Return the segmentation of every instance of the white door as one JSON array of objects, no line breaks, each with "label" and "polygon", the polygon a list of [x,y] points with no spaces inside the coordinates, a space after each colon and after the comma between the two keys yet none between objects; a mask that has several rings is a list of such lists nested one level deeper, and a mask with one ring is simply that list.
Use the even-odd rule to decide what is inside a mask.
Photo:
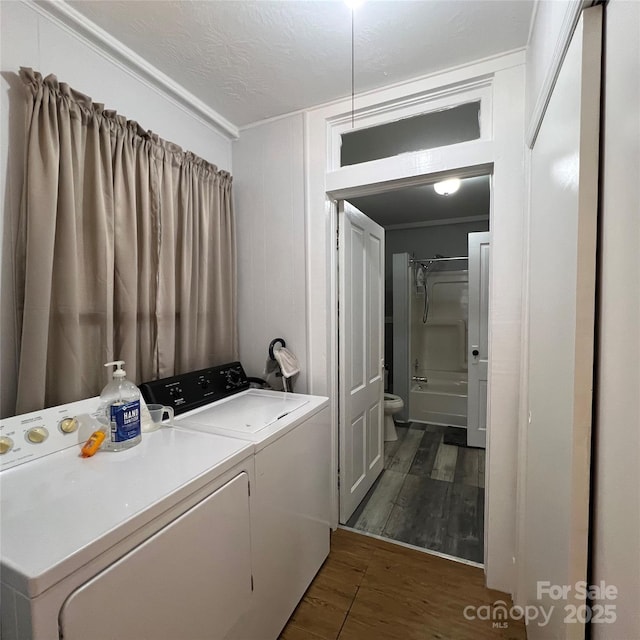
[{"label": "white door", "polygon": [[468,255],[469,301],[467,355],[468,373],[467,426],[467,446],[486,448],[487,402],[488,356],[488,316],[489,282],[490,232],[468,233]]},{"label": "white door", "polygon": [[[524,531],[526,536],[524,555],[527,603],[553,610],[551,621],[544,627],[532,622],[527,629],[530,640],[541,638],[584,638],[584,623],[564,621],[572,612],[564,607],[585,604],[576,594],[575,583],[586,580],[588,552],[591,435],[598,184],[598,168],[602,6],[585,10],[577,26],[558,77],[531,155],[529,338],[528,394],[529,418],[527,433]],[[551,584],[570,589],[566,599],[553,599],[548,591]]]},{"label": "white door", "polygon": [[383,381],[384,309],[384,229],[347,202],[341,202],[339,208],[339,376],[340,521],[345,524],[383,469],[384,457],[383,425],[384,421],[383,403],[384,385]]}]

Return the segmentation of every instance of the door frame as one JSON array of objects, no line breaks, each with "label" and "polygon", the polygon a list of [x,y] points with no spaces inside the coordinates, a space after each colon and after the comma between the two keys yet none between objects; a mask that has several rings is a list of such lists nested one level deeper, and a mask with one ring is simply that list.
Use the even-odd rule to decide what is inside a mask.
[{"label": "door frame", "polygon": [[[377,182],[369,185],[359,185],[336,192],[327,192],[327,197],[336,227],[336,237],[338,237],[338,228],[343,224],[340,219],[339,202],[364,195],[374,195],[392,192],[410,186],[420,186],[432,184],[448,177],[465,177],[489,175],[492,183],[493,163],[487,163],[484,159],[472,168],[467,164],[458,168],[452,168],[445,173],[441,172],[427,173],[419,178],[415,177]],[[339,318],[338,300],[339,296],[339,249],[337,244],[334,254],[335,265],[332,265],[332,271],[335,275],[335,295],[334,318],[332,324],[336,346],[335,356],[337,362],[340,362],[340,348],[338,336]],[[337,423],[337,436],[338,458],[340,445],[340,407],[338,406],[336,415]],[[339,504],[340,496],[338,491],[337,501],[338,519],[334,526],[332,513],[332,526],[337,528],[339,521]],[[486,522],[489,498],[485,496],[485,512],[484,516]],[[336,368],[336,389],[339,390],[339,377],[338,368]],[[490,192],[490,212],[493,202],[492,186]],[[491,348],[491,335],[489,335],[489,353]],[[489,448],[487,443],[486,456],[489,457]],[[335,475],[338,476],[340,472],[336,466]],[[488,233],[492,232],[490,225]]]},{"label": "door frame", "polygon": [[493,173],[491,219],[494,254],[491,270],[490,330],[492,327],[490,362],[498,362],[500,371],[494,377],[490,368],[488,421],[494,438],[489,437],[487,453],[487,489],[485,539],[485,570],[488,587],[513,592],[515,569],[516,460],[520,361],[520,334],[524,189],[524,50],[358,96],[354,116],[356,127],[369,111],[384,108],[387,121],[394,120],[394,105],[402,106],[420,94],[441,93],[442,87],[477,82],[478,78],[491,79],[490,130],[483,139],[337,169],[333,166],[332,125],[351,114],[351,100],[345,100],[304,112],[305,142],[305,209],[307,260],[307,311],[309,392],[329,396],[332,410],[333,478],[332,526],[338,525],[337,462],[338,445],[337,420],[337,250],[337,200],[427,181],[433,182],[454,173],[463,177]]}]

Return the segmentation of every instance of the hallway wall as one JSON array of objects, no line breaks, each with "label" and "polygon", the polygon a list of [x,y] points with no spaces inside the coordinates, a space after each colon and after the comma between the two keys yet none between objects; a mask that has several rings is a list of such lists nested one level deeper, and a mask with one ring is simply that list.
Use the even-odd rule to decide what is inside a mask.
[{"label": "hallway wall", "polygon": [[276,337],[284,338],[289,349],[298,357],[301,372],[295,383],[295,391],[307,391],[307,359],[305,247],[303,148],[303,114],[296,114],[242,130],[240,138],[233,146],[234,195],[237,224],[238,260],[238,306],[240,358],[249,375],[263,377],[269,342]]},{"label": "hallway wall", "polygon": [[606,6],[604,92],[604,132],[601,222],[601,250],[600,333],[598,347],[597,409],[595,415],[595,447],[593,464],[595,468],[593,540],[593,583],[604,581],[618,589],[618,599],[605,603],[616,605],[616,623],[592,625],[593,640],[614,640],[637,637],[640,630],[640,414],[640,191],[640,20],[640,2],[613,0]]},{"label": "hallway wall", "polygon": [[[601,161],[602,168],[599,219],[599,290],[597,304],[596,368],[592,463],[591,582],[598,585],[602,581],[617,588],[617,599],[600,603],[615,605],[615,622],[590,625],[593,640],[614,640],[637,637],[640,626],[640,493],[640,398],[640,220],[640,116],[640,3],[628,0],[612,0],[606,4],[604,30],[603,107]],[[538,14],[527,54],[527,110],[529,117],[555,50],[565,14],[560,4],[546,3]],[[526,412],[521,411],[521,422],[526,425]],[[563,7],[569,11],[571,0]]]}]

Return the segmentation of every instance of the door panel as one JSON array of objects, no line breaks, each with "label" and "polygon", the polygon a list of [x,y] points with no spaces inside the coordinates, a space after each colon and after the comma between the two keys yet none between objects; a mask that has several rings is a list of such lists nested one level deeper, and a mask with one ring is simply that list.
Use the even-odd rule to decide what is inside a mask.
[{"label": "door panel", "polygon": [[360,483],[364,480],[366,473],[366,448],[365,444],[366,430],[366,421],[364,415],[361,414],[354,417],[351,427],[352,440],[351,444],[352,448],[352,454],[351,458],[352,464],[350,469],[341,466],[341,470],[344,470],[345,475],[348,479],[348,485],[352,491],[356,489]]},{"label": "door panel", "polygon": [[248,609],[251,596],[251,555],[248,477],[246,473],[241,473],[222,487],[72,593],[64,604],[60,614],[60,631],[65,640],[107,639],[130,640],[174,640],[178,638],[189,640],[213,637],[224,639]]},{"label": "door panel", "polygon": [[351,357],[350,365],[348,369],[349,374],[349,390],[354,393],[363,388],[364,382],[366,365],[365,358],[367,352],[366,345],[366,309],[364,304],[366,292],[366,272],[365,233],[363,229],[358,227],[351,227],[348,239],[349,247],[346,255],[347,261],[346,268],[352,275],[350,280],[351,290],[345,309],[349,312],[352,334],[349,346]]},{"label": "door panel", "polygon": [[468,372],[467,420],[467,440],[468,446],[486,448],[488,358],[488,311],[489,287],[490,232],[479,232],[468,234],[469,307],[467,352]]},{"label": "door panel", "polygon": [[[572,38],[531,155],[529,338],[528,397],[529,409],[526,462],[524,569],[527,603],[555,610],[547,627],[530,624],[528,638],[584,638],[584,624],[565,624],[565,605],[585,603],[575,597],[575,584],[587,576],[595,290],[597,220],[601,26],[601,5],[584,11]],[[538,593],[539,582],[571,587],[567,600],[552,600],[547,592]]]},{"label": "door panel", "polygon": [[339,247],[339,281],[340,441],[340,522],[346,522],[383,469],[383,410],[384,264],[384,230],[350,204],[342,202],[340,206]]},{"label": "door panel", "polygon": [[[368,433],[368,462],[369,468],[374,467],[382,456],[383,459],[383,440],[381,443],[376,429],[371,429]],[[377,403],[369,410],[369,424],[376,425],[383,421],[383,407],[382,403]]]}]

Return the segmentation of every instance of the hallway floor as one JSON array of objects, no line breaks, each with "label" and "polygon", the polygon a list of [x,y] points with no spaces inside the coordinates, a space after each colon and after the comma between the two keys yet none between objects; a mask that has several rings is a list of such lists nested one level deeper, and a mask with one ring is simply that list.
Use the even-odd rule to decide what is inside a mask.
[{"label": "hallway floor", "polygon": [[347,523],[352,528],[479,563],[483,563],[484,509],[484,485],[485,451],[446,442],[464,443],[464,431],[456,428],[413,423],[407,426],[397,425],[398,441],[385,443],[385,458],[384,471]]},{"label": "hallway floor", "polygon": [[526,640],[523,620],[509,620],[504,627],[494,627],[492,620],[470,619],[464,615],[465,607],[487,605],[500,601],[512,605],[508,594],[487,589],[484,585],[484,575],[481,569],[344,530],[338,529],[332,536],[330,554],[283,631],[279,640]]}]

